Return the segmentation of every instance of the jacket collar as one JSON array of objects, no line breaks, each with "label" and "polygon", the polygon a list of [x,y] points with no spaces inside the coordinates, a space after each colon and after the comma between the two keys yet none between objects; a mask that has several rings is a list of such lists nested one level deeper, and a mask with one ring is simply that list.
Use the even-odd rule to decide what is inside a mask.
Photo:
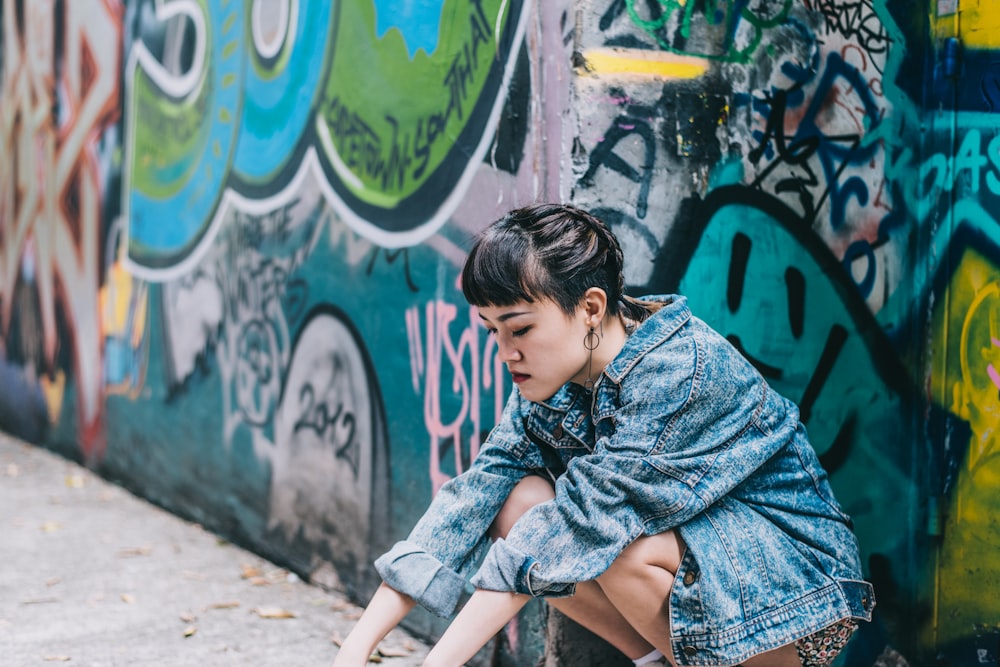
[{"label": "jacket collar", "polygon": [[604,370],[604,374],[614,383],[619,384],[624,376],[652,349],[660,344],[672,335],[691,318],[691,312],[688,306],[686,297],[675,295],[655,295],[642,298],[643,301],[659,302],[663,304],[662,308],[640,324],[628,339],[620,352]]}]

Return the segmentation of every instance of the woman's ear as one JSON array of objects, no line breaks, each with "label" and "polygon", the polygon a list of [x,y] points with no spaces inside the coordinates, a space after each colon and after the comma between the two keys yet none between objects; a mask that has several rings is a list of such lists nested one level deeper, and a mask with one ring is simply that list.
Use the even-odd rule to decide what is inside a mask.
[{"label": "woman's ear", "polygon": [[603,320],[607,309],[607,294],[603,289],[595,287],[591,287],[584,293],[583,307],[585,311],[588,326],[595,327],[599,326]]}]

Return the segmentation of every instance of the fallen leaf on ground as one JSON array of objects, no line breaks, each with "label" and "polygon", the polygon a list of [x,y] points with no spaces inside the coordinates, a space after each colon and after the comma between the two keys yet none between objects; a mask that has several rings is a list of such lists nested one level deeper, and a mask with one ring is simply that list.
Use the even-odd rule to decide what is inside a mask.
[{"label": "fallen leaf on ground", "polygon": [[151,554],[153,550],[152,547],[146,546],[141,546],[139,547],[129,547],[119,550],[118,555],[120,557],[127,557],[146,556]]},{"label": "fallen leaf on ground", "polygon": [[295,618],[295,614],[292,612],[282,608],[276,607],[257,607],[252,609],[252,611],[262,618],[274,619]]},{"label": "fallen leaf on ground", "polygon": [[405,657],[412,653],[412,649],[407,649],[404,647],[380,647],[376,651],[384,657],[390,658],[395,657]]},{"label": "fallen leaf on ground", "polygon": [[197,628],[192,625],[187,627],[186,627],[183,633],[183,637],[191,637],[197,632]]},{"label": "fallen leaf on ground", "polygon": [[50,656],[44,656],[43,660],[51,662],[67,662],[71,660],[71,656],[61,655],[54,655]]},{"label": "fallen leaf on ground", "polygon": [[192,623],[198,618],[194,613],[189,611],[185,611],[180,614],[179,617],[183,622],[188,623]]},{"label": "fallen leaf on ground", "polygon": [[58,598],[52,597],[47,597],[45,598],[34,598],[22,600],[20,604],[24,605],[45,604],[58,602]]},{"label": "fallen leaf on ground", "polygon": [[61,577],[57,576],[51,578],[46,581],[46,586],[51,587],[58,584],[62,581]]},{"label": "fallen leaf on ground", "polygon": [[72,474],[65,477],[65,483],[67,487],[72,488],[82,488],[85,484],[85,479],[82,475],[78,474]]},{"label": "fallen leaf on ground", "polygon": [[241,569],[241,575],[243,579],[248,579],[261,576],[261,571],[257,568],[251,565],[247,564],[242,564]]},{"label": "fallen leaf on ground", "polygon": [[241,603],[238,601],[224,601],[220,602],[212,603],[207,607],[210,609],[226,609],[239,607]]},{"label": "fallen leaf on ground", "polygon": [[120,595],[121,600],[127,604],[132,604],[136,601],[133,595],[126,593]]},{"label": "fallen leaf on ground", "polygon": [[43,532],[50,533],[59,530],[65,526],[62,523],[57,521],[47,521],[42,524],[41,529]]},{"label": "fallen leaf on ground", "polygon": [[264,574],[264,577],[270,582],[275,583],[279,583],[287,581],[290,579],[290,574],[287,570],[281,569],[273,569]]}]

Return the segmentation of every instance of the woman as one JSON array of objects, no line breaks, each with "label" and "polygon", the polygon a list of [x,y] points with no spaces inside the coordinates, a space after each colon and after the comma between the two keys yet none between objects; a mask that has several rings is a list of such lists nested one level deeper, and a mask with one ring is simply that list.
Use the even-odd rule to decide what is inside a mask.
[{"label": "woman", "polygon": [[336,656],[335,667],[361,666],[381,639],[417,602],[443,617],[453,613],[471,569],[476,590],[428,656],[424,665],[454,667],[468,660],[535,595],[611,643],[639,665],[659,664],[781,667],[829,665],[861,620],[869,620],[874,603],[872,587],[862,579],[857,545],[849,519],[837,504],[793,403],[778,395],[730,344],[691,313],[683,296],[632,298],[623,293],[622,250],[606,224],[572,206],[545,204],[516,210],[491,225],[471,249],[462,273],[464,295],[496,338],[499,358],[506,364],[516,385],[500,420],[470,468],[444,486],[409,536],[375,562],[384,582]]}]

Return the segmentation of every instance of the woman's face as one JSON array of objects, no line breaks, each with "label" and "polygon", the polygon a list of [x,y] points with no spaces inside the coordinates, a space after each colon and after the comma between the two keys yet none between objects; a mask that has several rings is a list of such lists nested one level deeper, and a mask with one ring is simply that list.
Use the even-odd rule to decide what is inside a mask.
[{"label": "woman's face", "polygon": [[[495,335],[500,360],[504,362],[523,396],[530,401],[543,401],[551,397],[569,380],[582,385],[587,381],[590,352],[584,346],[584,339],[590,328],[587,310],[581,305],[570,317],[553,301],[545,300],[532,303],[524,302],[502,307],[479,307],[479,314],[485,327]],[[599,373],[601,368],[594,368],[595,373]]]}]

